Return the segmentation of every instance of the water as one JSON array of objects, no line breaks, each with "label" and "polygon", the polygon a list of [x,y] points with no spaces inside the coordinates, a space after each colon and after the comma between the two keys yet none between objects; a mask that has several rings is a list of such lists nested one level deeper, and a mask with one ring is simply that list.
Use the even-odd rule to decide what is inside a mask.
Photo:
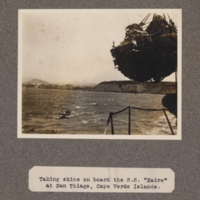
[{"label": "water", "polygon": [[[147,108],[162,108],[161,100],[162,102],[163,95],[142,94],[99,92],[68,90],[34,89],[23,89],[22,98],[22,129],[23,133],[40,134],[104,134],[105,126],[110,112],[116,112],[130,105],[133,106]],[[169,128],[165,117],[162,111],[142,111],[131,109],[131,134],[140,134],[149,135],[153,134],[166,135],[171,135],[171,132]],[[128,135],[128,110],[114,116],[113,120],[114,124],[115,134],[121,134]],[[69,109],[71,110],[71,115],[66,119],[59,119],[58,117],[59,111]],[[172,114],[167,113],[172,124],[174,131],[176,131],[176,119]],[[106,134],[111,134],[111,129],[109,124]]]}]

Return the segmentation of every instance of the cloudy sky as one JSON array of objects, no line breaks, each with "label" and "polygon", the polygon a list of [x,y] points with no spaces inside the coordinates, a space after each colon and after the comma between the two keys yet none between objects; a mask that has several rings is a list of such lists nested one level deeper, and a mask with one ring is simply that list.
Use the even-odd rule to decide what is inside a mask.
[{"label": "cloudy sky", "polygon": [[[148,13],[152,13],[149,19],[151,21],[153,13],[161,14],[169,14],[173,20],[177,25],[177,17],[176,10],[131,10],[127,9],[119,10],[102,9],[100,10],[71,9],[67,10],[20,10],[19,15],[19,64],[22,70],[22,77],[37,78],[54,83],[67,83],[74,82],[97,83],[102,81],[117,80],[129,80],[114,68],[113,60],[110,51],[114,40],[116,46],[124,39],[126,26],[133,23],[139,23]],[[174,81],[174,74],[164,81]]]}]

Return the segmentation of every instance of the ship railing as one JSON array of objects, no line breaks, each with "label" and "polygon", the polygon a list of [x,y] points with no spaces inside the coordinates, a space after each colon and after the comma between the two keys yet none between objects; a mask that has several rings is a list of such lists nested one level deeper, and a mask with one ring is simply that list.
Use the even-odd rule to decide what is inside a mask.
[{"label": "ship railing", "polygon": [[163,111],[165,117],[169,127],[172,134],[172,135],[176,135],[175,134],[171,125],[170,121],[166,112],[167,111],[169,110],[165,108],[156,109],[152,108],[142,108],[131,106],[129,106],[125,108],[116,112],[110,112],[109,115],[106,125],[105,132],[104,130],[104,134],[106,134],[109,123],[111,124],[111,131],[112,135],[116,134],[114,133],[114,129],[113,116],[125,111],[128,110],[128,135],[131,135],[131,109],[147,111]]}]

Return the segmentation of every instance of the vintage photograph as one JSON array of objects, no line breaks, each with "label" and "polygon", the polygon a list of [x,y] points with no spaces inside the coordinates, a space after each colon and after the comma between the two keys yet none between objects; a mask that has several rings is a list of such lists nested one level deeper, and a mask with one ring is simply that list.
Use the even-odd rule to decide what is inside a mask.
[{"label": "vintage photograph", "polygon": [[181,9],[70,9],[36,10],[20,9],[18,13],[18,138],[46,138],[127,139],[181,139],[181,52],[182,28]]}]

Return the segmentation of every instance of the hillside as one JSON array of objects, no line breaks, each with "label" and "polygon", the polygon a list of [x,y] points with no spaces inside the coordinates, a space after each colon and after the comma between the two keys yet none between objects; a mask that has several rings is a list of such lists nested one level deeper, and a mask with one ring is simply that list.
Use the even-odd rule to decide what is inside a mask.
[{"label": "hillside", "polygon": [[91,90],[91,89],[94,85],[95,84],[90,83],[83,85],[64,84],[55,84],[49,83],[40,79],[32,79],[32,80],[25,82],[23,82],[23,86],[24,90],[26,88],[30,88],[47,89],[51,89],[68,90]]},{"label": "hillside", "polygon": [[49,85],[49,83],[40,79],[33,79],[29,81],[22,84],[28,85],[26,84],[35,85],[41,85],[41,84],[45,85]]},{"label": "hillside", "polygon": [[158,94],[162,94],[175,93],[176,91],[176,87],[174,82],[159,82],[161,83],[146,82],[140,83],[132,81],[110,81],[108,82],[102,82],[94,87],[93,88],[92,90],[94,91],[107,92],[113,92],[132,93],[145,93]]}]

